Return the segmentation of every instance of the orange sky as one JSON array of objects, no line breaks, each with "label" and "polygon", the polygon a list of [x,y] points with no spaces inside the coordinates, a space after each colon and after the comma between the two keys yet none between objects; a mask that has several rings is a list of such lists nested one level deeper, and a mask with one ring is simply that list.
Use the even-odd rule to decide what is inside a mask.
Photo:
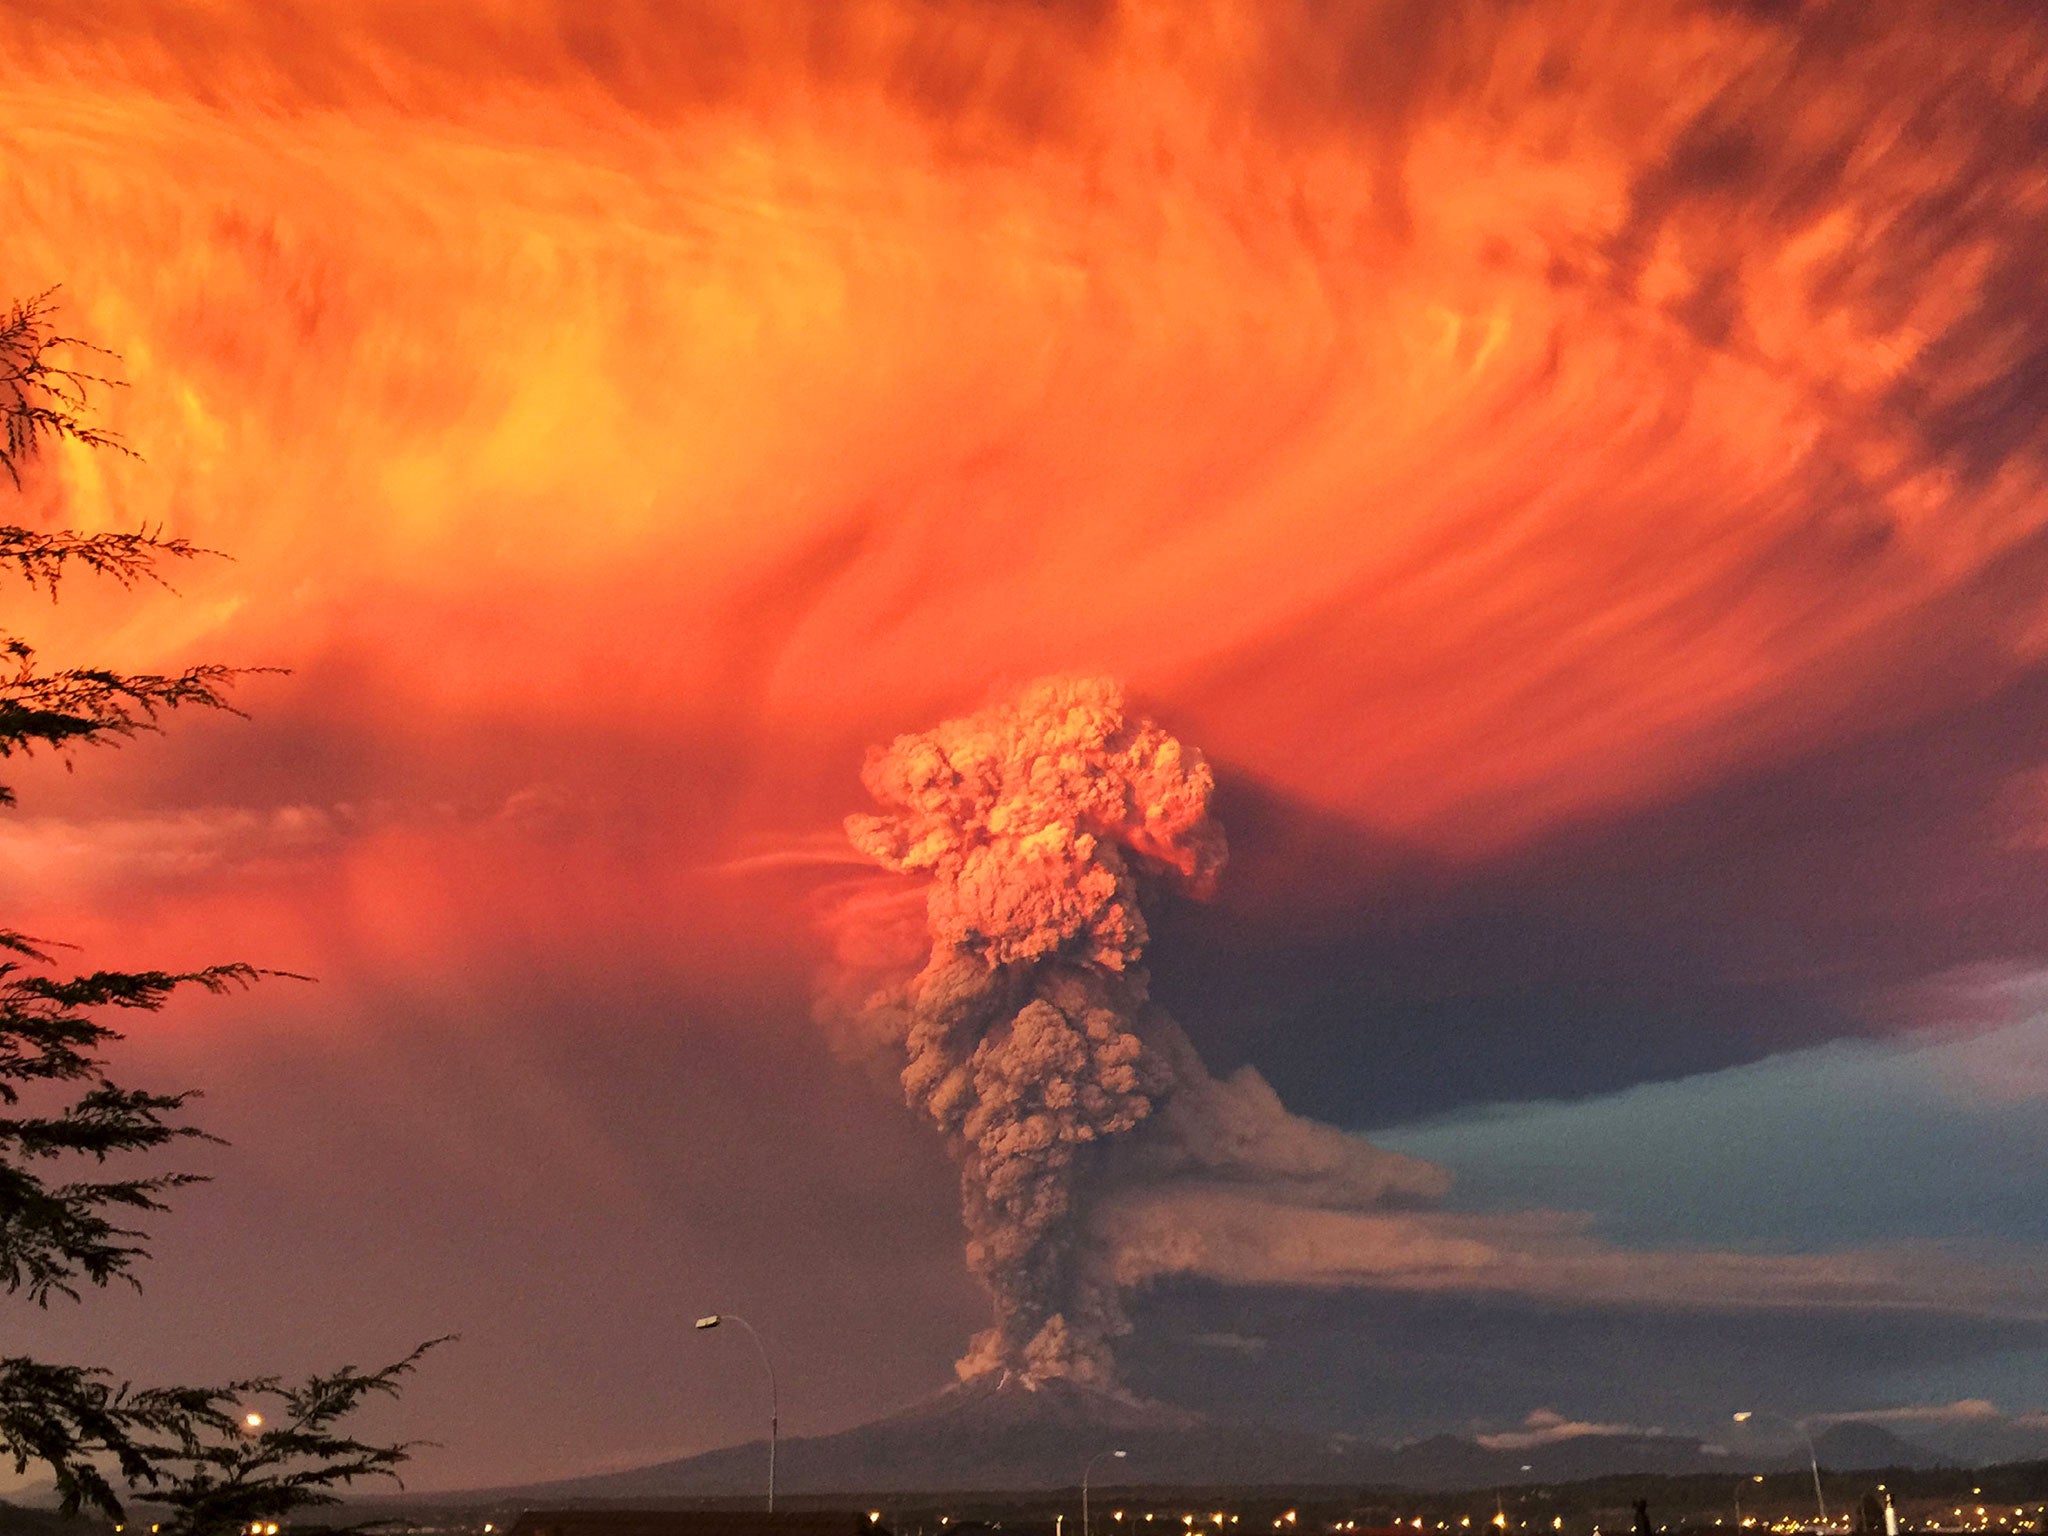
[{"label": "orange sky", "polygon": [[[2039,527],[2047,503],[2030,456],[1981,468],[1935,435],[1927,389],[1965,390],[2016,344],[1993,309],[2001,217],[2048,197],[2022,158],[1986,164],[1984,227],[1914,240],[1948,179],[1995,152],[1978,121],[1913,123],[1925,69],[1879,36],[1827,69],[1744,12],[1612,5],[1408,12],[1134,4],[1122,7],[702,7],[631,59],[606,52],[638,13],[580,7],[575,25],[517,6],[424,23],[372,8],[309,6],[288,35],[256,10],[100,12],[90,36],[30,5],[4,71],[9,286],[67,285],[67,323],[119,351],[131,386],[109,412],[149,461],[63,460],[74,519],[164,523],[237,557],[181,581],[185,599],[130,608],[112,637],[122,655],[346,664],[363,691],[351,727],[397,734],[545,715],[567,732],[615,723],[751,755],[743,777],[785,804],[746,807],[741,822],[800,831],[818,782],[846,783],[846,747],[1042,671],[1087,664],[1119,673],[1217,758],[1288,792],[1439,849],[1474,852],[1927,702],[1922,647],[1939,627],[1976,688],[2039,655],[2033,600],[1958,627],[1953,610]],[[1838,142],[1855,150],[1824,198],[1796,174]],[[2017,92],[1993,55],[1944,88]],[[52,638],[106,631],[84,603],[52,617]]]},{"label": "orange sky", "polygon": [[[17,923],[138,964],[239,954],[323,976],[319,1028],[376,1030],[344,1004],[386,985],[468,1002],[503,956],[556,953],[591,975],[646,964],[779,986],[816,962],[805,873],[732,876],[733,861],[834,848],[865,747],[1061,669],[1109,672],[1220,775],[1454,869],[1507,865],[1533,847],[1991,697],[2048,658],[2038,257],[2048,220],[2037,142],[2048,86],[2040,19],[1993,5],[1261,0],[389,5],[0,1],[0,295],[62,285],[63,324],[121,354],[107,416],[144,458],[58,452],[29,487],[30,516],[88,527],[160,526],[232,555],[176,573],[179,596],[74,591],[20,623],[54,657],[162,667],[200,658],[292,668],[244,685],[252,721],[202,721],[65,774],[34,769],[0,840]],[[1999,806],[2037,816],[2038,763]]]}]

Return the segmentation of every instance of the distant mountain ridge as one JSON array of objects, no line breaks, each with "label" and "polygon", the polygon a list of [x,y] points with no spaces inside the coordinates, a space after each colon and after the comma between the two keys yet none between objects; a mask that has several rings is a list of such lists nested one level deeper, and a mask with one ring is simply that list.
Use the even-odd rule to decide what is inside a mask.
[{"label": "distant mountain ridge", "polygon": [[[1842,1470],[1877,1469],[1891,1466],[1925,1468],[1960,1464],[1952,1457],[1904,1438],[1879,1424],[1854,1421],[1834,1424],[1815,1437],[1814,1449],[1823,1468]],[[1778,1463],[1781,1467],[1792,1468],[1806,1465],[1805,1457],[1796,1451]]]},{"label": "distant mountain ridge", "polygon": [[[1575,1480],[1621,1473],[1681,1474],[1804,1467],[1803,1450],[1788,1463],[1780,1450],[1754,1461],[1684,1436],[1587,1433],[1515,1449],[1495,1449],[1447,1434],[1393,1447],[1355,1436],[1230,1422],[1120,1393],[1055,1382],[1033,1389],[983,1379],[953,1387],[899,1413],[837,1433],[783,1441],[778,1454],[778,1488],[789,1495],[1023,1490],[1074,1486],[1088,1460],[1109,1447],[1127,1451],[1123,1461],[1096,1463],[1099,1487],[1356,1484],[1437,1490]],[[741,1497],[759,1492],[766,1478],[767,1442],[755,1441],[681,1459],[613,1473],[447,1496],[453,1498],[563,1502]],[[1842,1470],[1882,1466],[1933,1466],[1943,1459],[1874,1424],[1833,1426],[1817,1441],[1824,1465]]]}]

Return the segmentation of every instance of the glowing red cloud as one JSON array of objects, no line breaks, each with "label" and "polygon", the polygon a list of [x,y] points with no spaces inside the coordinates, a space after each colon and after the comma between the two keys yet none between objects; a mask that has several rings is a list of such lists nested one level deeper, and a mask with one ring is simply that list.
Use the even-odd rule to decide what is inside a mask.
[{"label": "glowing red cloud", "polygon": [[128,637],[137,651],[362,657],[381,685],[374,728],[547,709],[566,724],[631,713],[657,732],[749,737],[758,775],[809,775],[889,720],[978,699],[991,677],[1104,666],[1186,719],[1214,756],[1323,806],[1464,854],[1923,708],[1957,666],[1989,683],[2040,655],[2038,596],[2012,564],[2043,524],[2040,459],[2021,392],[2032,320],[2015,287],[2033,242],[2026,27],[1915,4],[1828,14],[1829,49],[1746,7],[1553,3],[1511,11],[1225,6],[769,8],[706,4],[657,41],[629,7],[482,9],[425,23],[372,6],[312,7],[290,41],[240,10],[15,8],[6,146],[28,174],[5,193],[16,282],[67,281],[75,325],[123,351],[133,384],[117,415],[152,463],[62,465],[73,508],[100,520],[164,519],[239,556]]}]

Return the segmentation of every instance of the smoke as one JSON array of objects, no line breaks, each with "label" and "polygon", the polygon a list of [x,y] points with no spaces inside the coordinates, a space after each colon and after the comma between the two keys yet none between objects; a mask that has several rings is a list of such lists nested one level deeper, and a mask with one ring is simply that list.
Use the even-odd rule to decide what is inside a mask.
[{"label": "smoke", "polygon": [[1112,1387],[1128,1292],[1174,1275],[1221,1283],[1509,1294],[1597,1305],[1941,1311],[2036,1318],[2048,1305],[2035,1265],[1984,1258],[1963,1266],[1937,1245],[1787,1255],[1621,1248],[1601,1238],[1585,1215],[1557,1211],[1457,1212],[1441,1209],[1447,1172],[1291,1113],[1255,1068],[1212,1076],[1180,1027],[1148,995],[1146,906],[1173,895],[1209,895],[1227,859],[1223,833],[1210,812],[1214,776],[1200,753],[1128,710],[1118,682],[1081,676],[1037,681],[1009,701],[872,751],[861,777],[881,810],[846,821],[853,848],[886,871],[922,878],[921,890],[871,882],[838,889],[831,913],[839,965],[820,999],[820,1015],[859,1048],[901,1050],[905,1098],[938,1129],[960,1168],[969,1266],[990,1294],[994,1319],[957,1364],[963,1378],[999,1373],[1032,1387],[1054,1378]]},{"label": "smoke", "polygon": [[[1032,1386],[1056,1376],[1103,1387],[1115,1381],[1112,1341],[1126,1330],[1115,1234],[1096,1218],[1110,1192],[1197,1178],[1251,1186],[1282,1204],[1338,1205],[1354,1210],[1442,1191],[1439,1171],[1289,1115],[1256,1071],[1213,1079],[1180,1029],[1148,997],[1144,901],[1169,891],[1208,895],[1227,857],[1223,832],[1208,812],[1214,777],[1200,753],[1127,710],[1120,686],[1104,677],[1039,681],[1011,702],[898,739],[868,758],[862,781],[883,810],[847,819],[853,846],[889,871],[924,876],[928,957],[913,977],[868,994],[856,1008],[864,1032],[901,1043],[905,1096],[939,1128],[961,1169],[969,1265],[991,1294],[995,1319],[958,1364],[964,1378],[1001,1371]],[[849,908],[846,928],[861,930],[863,913]]]}]

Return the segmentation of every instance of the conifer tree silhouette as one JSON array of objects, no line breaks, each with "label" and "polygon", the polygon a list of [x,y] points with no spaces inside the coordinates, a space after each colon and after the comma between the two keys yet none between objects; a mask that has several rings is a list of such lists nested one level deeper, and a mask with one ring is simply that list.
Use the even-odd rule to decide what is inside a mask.
[{"label": "conifer tree silhouette", "polygon": [[[241,961],[189,971],[103,971],[66,975],[46,942],[10,927],[0,914],[0,1286],[18,1302],[44,1307],[120,1281],[136,1287],[147,1235],[133,1223],[166,1209],[166,1196],[201,1179],[176,1169],[110,1178],[104,1167],[210,1136],[182,1118],[194,1092],[161,1093],[120,1086],[108,1076],[107,1053],[123,1036],[106,1018],[123,1010],[153,1013],[184,988],[223,993],[273,975]],[[336,1499],[335,1488],[366,1477],[394,1477],[418,1442],[378,1446],[351,1438],[338,1425],[369,1396],[396,1394],[436,1339],[378,1371],[341,1370],[297,1385],[262,1376],[211,1387],[133,1387],[102,1367],[0,1357],[0,1450],[21,1473],[39,1464],[53,1476],[64,1508],[121,1516],[123,1491],[167,1507],[163,1536],[210,1536]],[[206,663],[171,674],[128,673],[90,665],[48,666],[0,615],[0,760],[116,743],[157,729],[177,709],[233,710],[228,690],[247,670]],[[39,449],[58,441],[129,454],[120,437],[91,423],[90,394],[119,384],[99,371],[111,355],[56,330],[51,292],[0,311],[0,470],[16,492]],[[83,533],[9,525],[0,513],[0,584],[53,599],[69,577],[94,576],[129,587],[162,579],[163,566],[212,553],[157,531]],[[12,789],[0,784],[0,808],[14,805]]]}]

